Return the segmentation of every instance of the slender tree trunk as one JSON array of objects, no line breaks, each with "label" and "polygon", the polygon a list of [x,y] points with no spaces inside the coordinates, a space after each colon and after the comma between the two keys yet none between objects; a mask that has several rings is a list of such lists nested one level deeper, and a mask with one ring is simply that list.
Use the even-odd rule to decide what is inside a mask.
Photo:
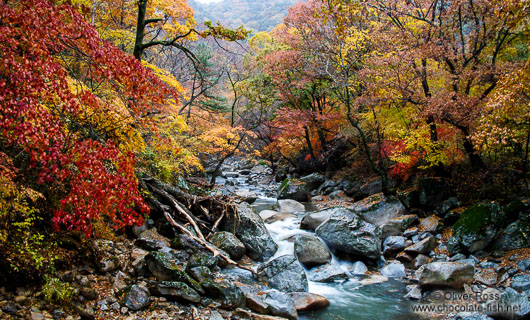
[{"label": "slender tree trunk", "polygon": [[309,130],[307,126],[304,127],[305,131],[305,135],[306,143],[307,143],[310,154],[313,164],[314,167],[316,167],[316,160],[312,145],[311,141],[310,140]]},{"label": "slender tree trunk", "polygon": [[528,130],[528,132],[526,136],[526,142],[524,154],[523,159],[523,173],[525,176],[528,171],[528,155],[530,144],[530,130]]}]

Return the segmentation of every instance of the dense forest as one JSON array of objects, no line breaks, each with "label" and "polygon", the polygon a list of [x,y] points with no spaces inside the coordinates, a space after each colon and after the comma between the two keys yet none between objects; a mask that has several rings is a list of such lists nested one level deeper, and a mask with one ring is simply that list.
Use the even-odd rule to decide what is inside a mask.
[{"label": "dense forest", "polygon": [[[523,250],[517,257],[524,258],[529,246],[530,86],[529,25],[530,3],[522,0],[424,1],[390,0],[223,1],[207,4],[184,0],[4,0],[0,4],[0,284],[10,289],[27,285],[39,287],[47,303],[59,304],[83,318],[95,319],[74,303],[80,291],[65,283],[64,271],[99,258],[101,240],[124,241],[138,236],[135,230],[156,224],[164,239],[184,235],[224,262],[256,274],[255,270],[209,243],[218,230],[228,231],[238,213],[246,221],[240,201],[252,203],[258,196],[247,191],[237,193],[225,184],[231,177],[226,168],[236,161],[251,163],[252,173],[279,191],[276,197],[336,205],[335,199],[354,204],[377,193],[384,199],[395,199],[412,214],[422,219],[438,215],[445,225],[429,231],[448,246],[432,255],[483,254]],[[507,227],[513,228],[514,245],[491,248]],[[478,247],[469,247],[462,232],[471,230],[488,238]],[[157,237],[141,244],[150,254],[170,245]],[[202,295],[211,293],[186,274],[183,281]],[[304,184],[308,189],[285,196],[281,192]],[[216,287],[212,300],[227,293]],[[317,184],[303,179],[318,174]],[[120,287],[115,296],[123,297],[126,287]],[[247,254],[252,260],[263,261],[262,256]],[[172,242],[172,250],[186,251]],[[146,257],[150,272],[159,278]],[[190,319],[200,319],[192,308]]]}]

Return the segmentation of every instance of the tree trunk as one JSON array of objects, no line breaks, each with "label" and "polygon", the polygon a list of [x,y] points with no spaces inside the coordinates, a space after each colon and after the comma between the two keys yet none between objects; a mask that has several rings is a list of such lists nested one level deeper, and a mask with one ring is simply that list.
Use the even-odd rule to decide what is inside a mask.
[{"label": "tree trunk", "polygon": [[145,20],[146,16],[147,0],[138,0],[138,6],[137,25],[135,42],[133,55],[137,60],[141,60],[141,57],[143,53],[143,43],[145,32]]}]

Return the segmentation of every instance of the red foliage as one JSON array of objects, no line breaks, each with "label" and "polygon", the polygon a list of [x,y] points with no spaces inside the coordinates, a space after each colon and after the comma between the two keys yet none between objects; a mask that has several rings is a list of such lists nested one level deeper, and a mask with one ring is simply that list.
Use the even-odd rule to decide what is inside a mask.
[{"label": "red foliage", "polygon": [[383,158],[386,154],[386,156],[391,157],[396,155],[400,155],[407,154],[409,161],[403,161],[395,163],[391,169],[390,168],[389,175],[393,178],[398,178],[404,181],[408,180],[414,169],[423,156],[423,154],[416,150],[410,152],[406,150],[406,143],[402,140],[385,140],[382,144],[381,153]]},{"label": "red foliage", "polygon": [[[121,154],[112,141],[96,141],[87,137],[86,130],[78,128],[77,118],[87,109],[103,112],[109,109],[90,89],[75,93],[68,87],[68,77],[75,77],[73,69],[85,67],[88,71],[82,80],[86,84],[103,85],[119,93],[132,117],[139,119],[154,109],[160,108],[166,95],[173,93],[151,73],[132,57],[128,56],[110,44],[99,39],[96,30],[69,5],[56,5],[44,0],[23,0],[19,2],[1,2],[0,8],[0,102],[2,106],[0,117],[0,149],[13,159],[27,154],[28,164],[13,161],[15,167],[24,169],[25,174],[38,174],[36,187],[51,191],[60,190],[61,207],[56,210],[54,221],[55,226],[65,225],[69,229],[81,230],[91,235],[91,221],[106,219],[112,221],[117,228],[142,222],[142,217],[135,209],[147,214],[148,208],[138,193],[138,183],[134,174],[135,160],[133,154]],[[18,178],[33,180],[30,176]]]}]

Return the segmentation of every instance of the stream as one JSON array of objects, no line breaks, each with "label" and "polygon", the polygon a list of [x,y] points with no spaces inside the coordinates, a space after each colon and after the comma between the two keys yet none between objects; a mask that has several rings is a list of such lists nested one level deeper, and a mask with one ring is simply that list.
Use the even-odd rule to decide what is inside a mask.
[{"label": "stream", "polygon": [[[341,268],[349,275],[349,279],[329,283],[315,282],[308,279],[309,285],[309,292],[321,295],[330,300],[330,306],[322,310],[310,312],[299,312],[299,319],[324,319],[328,320],[335,319],[377,320],[422,319],[411,311],[411,302],[403,297],[407,293],[406,287],[409,283],[400,279],[389,279],[378,274],[366,275],[352,275],[350,269],[353,263],[339,259],[333,255],[331,263]],[[223,178],[218,178],[217,183],[223,186],[225,191],[240,196],[255,197],[254,206],[257,212],[262,211],[261,207],[271,209],[273,204],[277,201],[275,197],[276,189],[278,185],[272,181],[268,184],[255,180],[252,173],[228,171],[223,173]],[[286,218],[265,224],[273,239],[279,245],[276,253],[270,260],[286,254],[294,255],[294,236],[298,234],[316,234],[299,228],[302,217],[308,212],[317,210],[311,203],[305,203],[306,210],[302,212],[296,212]]]}]

